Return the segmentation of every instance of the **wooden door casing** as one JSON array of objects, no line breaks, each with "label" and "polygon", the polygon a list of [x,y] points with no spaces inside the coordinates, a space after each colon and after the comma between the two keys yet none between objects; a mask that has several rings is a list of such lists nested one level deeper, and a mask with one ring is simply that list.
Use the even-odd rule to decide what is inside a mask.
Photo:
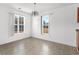
[{"label": "wooden door casing", "polygon": [[77,23],[79,23],[79,6],[77,9]]}]

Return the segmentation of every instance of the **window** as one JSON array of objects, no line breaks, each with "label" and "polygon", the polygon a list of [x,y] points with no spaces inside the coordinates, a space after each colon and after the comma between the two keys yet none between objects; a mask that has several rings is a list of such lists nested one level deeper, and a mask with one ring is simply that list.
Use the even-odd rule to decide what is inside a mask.
[{"label": "window", "polygon": [[15,31],[14,29],[15,33],[20,33],[24,31],[24,19],[25,17],[24,16],[16,15],[15,16],[15,22],[14,27]]},{"label": "window", "polygon": [[48,28],[49,20],[49,16],[47,15],[45,15],[41,17],[42,19],[42,23],[41,21],[42,27],[41,25],[42,29],[41,27],[42,33],[48,33]]}]

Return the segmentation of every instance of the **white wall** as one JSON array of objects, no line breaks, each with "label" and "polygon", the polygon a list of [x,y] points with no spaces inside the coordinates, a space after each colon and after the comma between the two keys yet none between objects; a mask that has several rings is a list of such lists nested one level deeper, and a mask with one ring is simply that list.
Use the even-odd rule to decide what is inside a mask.
[{"label": "white wall", "polygon": [[2,42],[8,39],[8,21],[6,20],[10,19],[8,17],[7,11],[8,13],[8,8],[1,6],[0,7],[0,44],[2,44]]},{"label": "white wall", "polygon": [[[24,22],[25,20],[24,31],[23,33],[13,33],[15,35],[12,36],[7,37],[9,38],[7,42],[10,42],[18,40],[25,38],[27,38],[31,36],[31,18],[30,14],[25,14],[21,13],[23,14],[19,14],[25,16],[25,18]],[[12,34],[13,31],[11,32],[9,29],[9,33]],[[10,24],[8,25],[10,25],[11,22],[14,22],[12,21],[8,23]],[[14,23],[12,23],[13,25],[14,27]],[[10,28],[13,26],[9,27]]]},{"label": "white wall", "polygon": [[14,25],[14,16],[13,12],[12,12],[10,7],[4,6],[1,5],[0,8],[0,45],[3,44],[14,41],[19,40],[25,38],[27,38],[31,36],[31,18],[30,14],[24,13],[17,11],[16,10],[17,15],[18,13],[24,16],[25,16],[25,31],[22,33],[15,34],[13,30],[15,29],[13,29]]},{"label": "white wall", "polygon": [[27,14],[26,13],[26,18],[25,23],[26,21],[25,28],[25,32],[20,34],[19,33],[14,35],[11,31],[12,31],[10,26],[13,25],[12,21],[10,21],[10,16],[8,12],[9,12],[10,8],[4,6],[0,6],[0,21],[1,19],[0,24],[0,44],[4,44],[10,42],[18,40],[29,37],[31,36],[31,32],[32,32],[32,36],[34,37],[41,38],[42,39],[51,41],[64,44],[72,46],[76,46],[76,31],[75,31],[77,27],[78,29],[76,22],[76,17],[77,13],[76,15],[77,10],[76,10],[79,5],[79,4],[75,4],[73,5],[67,6],[53,10],[52,11],[53,15],[50,15],[50,19],[49,30],[48,36],[47,34],[41,34],[40,16],[36,17],[35,16],[32,20],[34,21],[32,23],[31,20],[31,16]]},{"label": "white wall", "polygon": [[35,16],[34,18],[33,16],[32,27],[32,36],[34,37],[41,38],[47,40],[48,40],[48,34],[41,34],[41,17],[39,16]]},{"label": "white wall", "polygon": [[46,40],[55,42],[68,45],[71,46],[76,46],[76,31],[77,25],[76,21],[77,13],[76,15],[77,9],[77,8],[79,4],[73,4],[68,6],[67,6],[53,10],[52,9],[52,13],[54,14],[50,15],[49,27],[49,31],[48,35],[41,34],[40,30],[41,30],[40,16],[36,17],[33,18],[33,24],[32,22],[33,26],[33,28],[32,26],[33,30],[32,35],[33,36],[37,38],[40,38]]}]

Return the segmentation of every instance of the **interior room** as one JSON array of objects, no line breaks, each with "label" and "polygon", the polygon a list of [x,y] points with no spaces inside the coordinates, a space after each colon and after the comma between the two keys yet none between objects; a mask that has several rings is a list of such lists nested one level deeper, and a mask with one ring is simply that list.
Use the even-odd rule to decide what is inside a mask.
[{"label": "interior room", "polygon": [[75,3],[0,3],[0,55],[78,55],[79,53],[79,4]]}]

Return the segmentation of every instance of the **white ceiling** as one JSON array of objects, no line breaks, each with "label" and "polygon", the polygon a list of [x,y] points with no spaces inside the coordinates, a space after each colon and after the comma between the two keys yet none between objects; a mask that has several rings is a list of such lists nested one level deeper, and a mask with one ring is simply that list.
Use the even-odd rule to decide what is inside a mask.
[{"label": "white ceiling", "polygon": [[[65,6],[73,4],[71,3],[37,3],[36,6],[37,11],[39,12],[43,12],[52,10],[56,8],[59,8]],[[7,4],[4,3],[2,4],[0,4],[1,5],[9,6],[10,7],[14,8],[18,10],[18,8],[22,8],[20,9],[25,12],[31,13],[34,8],[34,7],[33,3],[5,3]]]}]

